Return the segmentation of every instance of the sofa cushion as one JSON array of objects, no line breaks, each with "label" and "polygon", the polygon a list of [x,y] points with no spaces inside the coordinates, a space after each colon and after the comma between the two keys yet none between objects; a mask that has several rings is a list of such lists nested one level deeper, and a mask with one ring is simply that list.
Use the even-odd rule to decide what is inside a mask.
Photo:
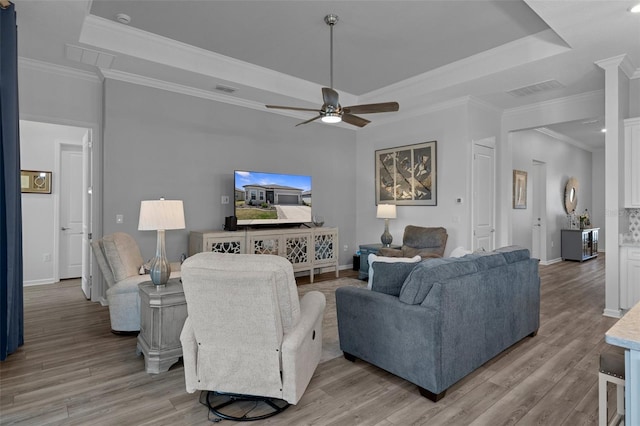
[{"label": "sofa cushion", "polygon": [[399,296],[403,284],[406,278],[415,267],[417,263],[397,262],[392,263],[386,262],[374,262],[372,265],[374,274],[374,278],[372,280],[371,290],[395,296]]},{"label": "sofa cushion", "polygon": [[478,271],[478,267],[475,261],[471,259],[459,258],[435,258],[433,259],[427,259],[418,264],[410,273],[402,286],[399,296],[401,302],[414,305],[422,303],[435,283],[444,281],[457,276],[461,276],[474,273]]},{"label": "sofa cushion", "polygon": [[476,252],[463,256],[464,259],[469,259],[475,261],[478,267],[478,270],[486,270],[497,267],[502,266],[507,264],[506,260],[502,253],[494,252]]},{"label": "sofa cushion", "polygon": [[499,248],[494,251],[503,255],[507,263],[514,263],[519,261],[526,260],[530,258],[530,254],[529,250],[520,246],[513,245]]},{"label": "sofa cushion", "polygon": [[114,277],[115,283],[132,276],[138,275],[143,261],[139,248],[136,242],[130,235],[120,232],[102,237],[102,246],[106,260],[109,265]]},{"label": "sofa cushion", "polygon": [[416,263],[421,261],[421,256],[405,257],[391,257],[379,256],[375,254],[369,254],[367,259],[368,259],[369,268],[368,275],[368,284],[367,288],[371,290],[375,272],[372,265],[376,262],[393,263]]}]

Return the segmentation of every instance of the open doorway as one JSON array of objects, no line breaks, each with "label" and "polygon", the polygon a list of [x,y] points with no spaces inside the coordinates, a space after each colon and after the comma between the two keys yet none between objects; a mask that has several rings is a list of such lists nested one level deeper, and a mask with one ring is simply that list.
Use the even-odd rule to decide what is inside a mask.
[{"label": "open doorway", "polygon": [[24,286],[54,283],[66,278],[80,278],[85,297],[91,298],[91,284],[88,248],[88,239],[91,226],[90,173],[91,156],[90,151],[91,129],[89,128],[20,120],[21,150],[21,169],[48,171],[52,173],[52,186],[50,195],[22,193]]}]

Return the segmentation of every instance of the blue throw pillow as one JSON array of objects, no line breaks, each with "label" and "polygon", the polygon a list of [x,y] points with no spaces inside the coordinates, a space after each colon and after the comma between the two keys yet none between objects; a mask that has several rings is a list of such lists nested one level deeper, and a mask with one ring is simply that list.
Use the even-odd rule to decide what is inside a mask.
[{"label": "blue throw pillow", "polygon": [[405,280],[418,263],[399,263],[373,262],[372,267],[374,272],[371,290],[374,291],[387,294],[398,297],[403,284]]}]

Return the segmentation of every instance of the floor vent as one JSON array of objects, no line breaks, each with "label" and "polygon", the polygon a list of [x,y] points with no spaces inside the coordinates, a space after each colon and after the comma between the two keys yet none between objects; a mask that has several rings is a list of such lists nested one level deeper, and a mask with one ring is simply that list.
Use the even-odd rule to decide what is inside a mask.
[{"label": "floor vent", "polygon": [[521,97],[539,93],[564,87],[566,86],[556,80],[548,80],[545,81],[507,91],[507,93],[515,97]]}]

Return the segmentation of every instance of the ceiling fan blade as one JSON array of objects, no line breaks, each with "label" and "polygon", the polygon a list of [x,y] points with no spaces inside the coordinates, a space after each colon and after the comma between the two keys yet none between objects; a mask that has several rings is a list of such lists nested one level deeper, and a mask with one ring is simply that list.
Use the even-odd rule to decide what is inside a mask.
[{"label": "ceiling fan blade", "polygon": [[321,112],[319,111],[321,110],[312,108],[292,107],[286,106],[268,105],[264,105],[267,107],[265,108],[276,109],[294,110],[299,111],[304,111]]},{"label": "ceiling fan blade", "polygon": [[342,116],[342,121],[346,122],[346,123],[360,127],[363,127],[369,123],[370,123],[370,121],[366,119],[353,115],[345,113]]},{"label": "ceiling fan blade", "polygon": [[321,118],[321,115],[319,115],[303,122],[296,124],[296,127],[302,125],[309,123],[318,119]]},{"label": "ceiling fan blade", "polygon": [[323,99],[325,104],[335,106],[333,107],[337,108],[339,104],[338,98],[339,100],[339,96],[337,92],[331,88],[325,87],[322,88]]},{"label": "ceiling fan blade", "polygon": [[399,111],[399,104],[396,102],[385,102],[387,103],[366,104],[343,107],[344,112],[348,113],[361,114],[388,112]]}]

